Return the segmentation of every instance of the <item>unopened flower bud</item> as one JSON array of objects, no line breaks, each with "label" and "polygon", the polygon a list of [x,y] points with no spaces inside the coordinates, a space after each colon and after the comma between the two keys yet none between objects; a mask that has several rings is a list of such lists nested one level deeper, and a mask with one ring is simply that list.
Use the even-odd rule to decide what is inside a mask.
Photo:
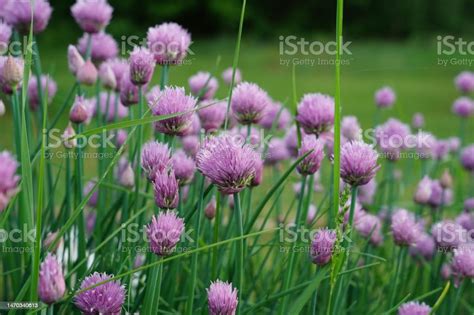
[{"label": "unopened flower bud", "polygon": [[448,169],[445,169],[440,179],[440,183],[441,185],[444,189],[451,188],[453,185],[453,179]]},{"label": "unopened flower bud", "polygon": [[78,69],[77,74],[77,79],[80,83],[88,86],[92,86],[97,80],[98,74],[96,67],[94,65],[91,60],[88,60]]},{"label": "unopened flower bud", "polygon": [[85,104],[84,105],[84,101],[83,97],[76,97],[76,99],[71,109],[70,114],[70,121],[78,124],[86,122],[89,117],[88,111]]},{"label": "unopened flower bud", "polygon": [[74,138],[72,138],[76,135],[75,131],[70,123],[69,123],[67,127],[64,131],[62,135],[63,144],[67,149],[71,149],[75,148],[77,144],[77,140]]},{"label": "unopened flower bud", "polygon": [[4,66],[3,73],[3,77],[5,81],[10,87],[14,87],[18,85],[22,82],[23,76],[22,70],[18,61],[16,61],[14,57],[10,56],[9,56],[6,61]]},{"label": "unopened flower bud", "polygon": [[216,200],[213,198],[208,204],[205,209],[205,211],[204,213],[207,219],[211,220],[215,217],[216,211]]},{"label": "unopened flower bud", "polygon": [[100,67],[99,76],[102,82],[102,83],[106,89],[115,90],[117,86],[117,82],[114,73],[109,65],[105,64],[104,66]]},{"label": "unopened flower bud", "polygon": [[0,100],[0,116],[4,116],[4,115],[6,111],[5,106],[2,100]]},{"label": "unopened flower bud", "polygon": [[69,69],[75,76],[80,68],[85,64],[85,62],[83,58],[77,49],[74,45],[69,45],[68,50],[68,63]]},{"label": "unopened flower bud", "polygon": [[120,176],[120,184],[125,187],[130,188],[134,188],[135,174],[130,164],[128,164],[125,168]]}]

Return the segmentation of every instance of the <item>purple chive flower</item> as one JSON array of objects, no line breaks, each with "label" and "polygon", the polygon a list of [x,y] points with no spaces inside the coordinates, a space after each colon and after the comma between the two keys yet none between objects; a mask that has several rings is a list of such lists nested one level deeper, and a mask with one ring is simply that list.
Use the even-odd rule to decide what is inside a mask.
[{"label": "purple chive flower", "polygon": [[[232,81],[233,69],[231,66],[223,71],[222,76],[223,81],[228,85],[231,85]],[[234,84],[239,84],[242,80],[242,76],[241,71],[237,68],[236,67],[234,82]]]},{"label": "purple chive flower", "polygon": [[[29,1],[6,0],[6,2],[3,6],[4,17],[8,24],[12,25],[21,33],[26,34],[30,32],[32,10],[31,5],[33,2]],[[37,34],[43,31],[47,26],[52,13],[52,9],[48,1],[44,0],[34,0],[33,16],[33,32]]]},{"label": "purple chive flower", "polygon": [[[357,200],[354,206],[354,224],[355,224],[360,220],[367,214],[360,203]],[[351,208],[351,202],[352,201],[348,200],[345,205],[344,207],[340,207],[339,211],[342,212],[344,211],[344,221],[343,222],[346,226],[349,222],[350,216],[350,211],[345,211]]]},{"label": "purple chive flower", "polygon": [[416,244],[422,233],[422,228],[420,224],[416,222],[415,216],[411,213],[404,209],[398,209],[392,216],[391,230],[392,232],[395,244],[402,246],[408,246]]},{"label": "purple chive flower", "polygon": [[474,215],[471,213],[466,212],[462,212],[456,219],[456,223],[463,227],[466,231],[469,231],[474,230]]},{"label": "purple chive flower", "polygon": [[[83,189],[83,196],[86,197],[92,190],[96,184],[97,180],[96,179],[87,182]],[[87,202],[87,204],[91,207],[95,208],[97,206],[98,200],[98,190],[96,189],[92,194],[90,198]]]},{"label": "purple chive flower", "polygon": [[362,216],[360,216],[354,225],[356,231],[364,237],[367,238],[370,236],[370,242],[374,245],[379,245],[382,243],[383,239],[382,227],[382,223],[380,218],[370,213],[366,213]]},{"label": "purple chive flower", "polygon": [[[41,88],[43,93],[43,97],[48,97],[47,104],[51,103],[57,91],[57,85],[55,81],[48,75],[41,75]],[[38,82],[36,76],[32,76],[28,84],[28,97],[30,108],[33,110],[35,110],[41,105],[38,93]]]},{"label": "purple chive flower", "polygon": [[82,56],[75,45],[69,45],[68,48],[68,67],[72,74],[76,75],[78,70],[83,66],[85,62]]},{"label": "purple chive flower", "polygon": [[157,116],[181,113],[185,113],[185,114],[155,122],[155,129],[160,132],[171,135],[180,135],[191,125],[193,112],[191,112],[195,106],[197,102],[195,98],[186,94],[184,88],[174,87],[166,87],[156,100],[153,100],[150,104],[153,115]]},{"label": "purple chive flower", "polygon": [[60,300],[63,296],[66,290],[65,281],[61,264],[57,260],[55,256],[49,253],[45,259],[41,264],[39,273],[38,290],[38,295],[41,301],[47,304],[51,304]]},{"label": "purple chive flower", "polygon": [[466,243],[459,246],[460,247],[454,250],[454,255],[452,261],[452,270],[455,275],[459,277],[468,278],[474,278],[474,243]]},{"label": "purple chive flower", "polygon": [[247,82],[242,82],[234,88],[231,104],[232,112],[235,118],[242,124],[247,125],[259,122],[263,116],[266,108],[271,101],[267,93],[256,84]]},{"label": "purple chive flower", "polygon": [[163,144],[156,141],[149,141],[143,145],[142,149],[141,158],[141,166],[150,180],[154,181],[154,177],[157,172],[162,172],[170,166],[171,158],[170,150],[166,144]]},{"label": "purple chive flower", "polygon": [[308,211],[306,219],[306,224],[309,226],[311,226],[316,217],[317,212],[317,208],[314,204],[310,204],[308,208]]},{"label": "purple chive flower", "polygon": [[423,303],[419,304],[421,303],[413,301],[401,305],[398,310],[398,315],[429,315],[431,311],[431,307]]},{"label": "purple chive flower", "polygon": [[246,187],[251,184],[252,180],[258,175],[257,172],[261,162],[260,155],[247,144],[242,145],[240,141],[235,141],[234,137],[224,134],[219,136],[207,138],[199,150],[196,157],[196,162],[198,170],[213,182],[223,194],[231,194],[238,193]]},{"label": "purple chive flower", "polygon": [[443,191],[444,191],[439,181],[437,180],[432,180],[431,183],[431,194],[428,203],[432,208],[436,208],[443,204]]},{"label": "purple chive flower", "polygon": [[13,88],[15,87],[18,89],[21,85],[23,78],[24,61],[22,58],[9,56],[8,57],[0,56],[0,85],[4,93],[9,95],[13,94]]},{"label": "purple chive flower", "polygon": [[434,240],[439,248],[450,250],[458,247],[465,239],[465,231],[462,226],[451,220],[444,220],[433,225],[431,230]]},{"label": "purple chive flower", "polygon": [[201,130],[201,123],[198,114],[195,112],[193,112],[191,116],[191,124],[178,135],[182,136],[195,135],[199,135],[199,134]]},{"label": "purple chive flower", "polygon": [[468,212],[473,211],[474,211],[474,198],[469,198],[464,201],[464,211]]},{"label": "purple chive flower", "polygon": [[296,119],[307,134],[314,134],[318,136],[323,132],[327,131],[334,125],[334,99],[330,96],[318,93],[308,94],[304,95],[298,106]]},{"label": "purple chive flower", "polygon": [[173,209],[177,208],[179,200],[179,189],[178,182],[176,178],[173,170],[165,170],[163,171],[157,171],[154,176],[153,185],[154,188],[155,202],[158,207],[164,209]]},{"label": "purple chive flower", "polygon": [[467,118],[473,115],[474,111],[474,101],[467,97],[461,97],[454,101],[452,108],[452,112],[462,118]]},{"label": "purple chive flower", "polygon": [[186,136],[181,138],[182,145],[183,149],[186,153],[194,158],[196,155],[199,149],[200,145],[199,137],[195,135],[189,135],[191,136]]},{"label": "purple chive flower", "polygon": [[152,53],[146,48],[140,47],[135,47],[129,58],[130,68],[130,77],[133,84],[140,86],[149,83],[153,75],[155,64],[154,58]]},{"label": "purple chive flower", "polygon": [[374,95],[376,105],[380,108],[388,108],[392,107],[396,99],[396,97],[395,93],[392,88],[388,87],[384,87],[376,91],[375,96]]},{"label": "purple chive flower", "polygon": [[172,163],[175,176],[180,186],[183,186],[191,182],[194,176],[195,171],[196,167],[194,160],[186,155],[186,153],[182,150],[177,150],[172,157]]},{"label": "purple chive flower", "polygon": [[455,84],[458,90],[462,92],[463,93],[469,93],[474,90],[474,73],[472,72],[466,71],[462,71],[455,79]]},{"label": "purple chive flower", "polygon": [[436,245],[433,239],[430,235],[426,233],[422,233],[416,243],[411,245],[409,251],[410,255],[414,257],[422,256],[424,259],[428,261],[432,259],[436,249]]},{"label": "purple chive flower", "polygon": [[73,138],[76,134],[76,133],[73,127],[72,126],[71,122],[69,122],[68,125],[61,136],[63,143],[64,147],[68,149],[72,149],[76,147],[77,145],[77,139]]},{"label": "purple chive flower", "polygon": [[212,76],[212,74],[208,72],[203,72],[201,71],[196,74],[190,77],[188,81],[192,94],[197,98],[204,100],[208,100],[213,99],[218,88],[218,82],[216,78]]},{"label": "purple chive flower", "polygon": [[264,164],[262,160],[260,159],[256,160],[255,175],[252,179],[250,185],[252,187],[256,187],[260,185],[262,183],[263,179]]},{"label": "purple chive flower", "polygon": [[292,118],[290,113],[281,103],[277,102],[270,102],[267,106],[263,115],[259,123],[261,127],[265,129],[270,130],[274,127],[275,129],[280,130],[287,128]]},{"label": "purple chive flower", "polygon": [[205,216],[210,220],[211,220],[215,217],[216,211],[216,201],[215,197],[212,197],[212,198],[207,205],[204,211]]},{"label": "purple chive flower", "polygon": [[451,153],[457,153],[461,145],[461,142],[459,138],[457,137],[451,137],[449,138],[448,138],[450,150]]},{"label": "purple chive flower", "polygon": [[418,112],[414,114],[412,118],[412,128],[416,129],[420,129],[424,127],[425,123],[425,119],[423,114]]},{"label": "purple chive flower", "polygon": [[341,135],[345,138],[350,141],[358,141],[362,139],[362,130],[358,121],[357,117],[353,116],[346,116],[342,118],[341,127]]},{"label": "purple chive flower", "polygon": [[186,56],[190,45],[191,45],[191,37],[187,30],[175,23],[162,23],[162,24],[149,28],[147,35],[147,42],[149,50],[154,54],[155,61],[160,65],[169,64],[169,65],[178,64],[182,62]]},{"label": "purple chive flower", "polygon": [[108,63],[105,62],[100,65],[99,70],[99,74],[98,74],[102,84],[107,90],[116,90],[117,86],[117,83],[115,75],[111,67]]},{"label": "purple chive flower", "polygon": [[375,177],[376,173],[380,167],[377,163],[378,157],[378,153],[374,150],[372,146],[360,141],[353,142],[348,142],[344,144],[341,150],[341,177],[344,181],[352,186],[358,186],[366,184]]},{"label": "purple chive flower", "polygon": [[93,232],[95,227],[97,215],[96,211],[89,211],[86,216],[86,231],[88,235],[91,235]]},{"label": "purple chive flower", "polygon": [[410,127],[398,120],[391,117],[387,122],[377,127],[375,131],[375,135],[377,142],[387,159],[394,161],[398,160],[400,158],[400,154],[402,150],[406,149],[407,145],[407,140],[410,135]]},{"label": "purple chive flower", "polygon": [[129,73],[129,69],[130,67],[127,60],[119,58],[114,58],[106,61],[101,64],[99,72],[105,72],[105,68],[110,68],[115,78],[116,86],[115,90],[118,91],[120,87],[120,85],[122,78],[126,75],[124,74]]},{"label": "purple chive flower", "polygon": [[0,154],[0,178],[3,178],[0,182],[0,212],[4,211],[13,196],[17,193],[18,189],[18,184],[20,177],[16,175],[16,171],[19,165],[15,159],[10,152],[6,151],[2,151]]},{"label": "purple chive flower", "polygon": [[91,58],[94,62],[94,63],[98,64],[107,60],[116,58],[119,52],[118,45],[114,38],[110,35],[104,32],[100,32],[92,35],[88,34],[84,34],[79,40],[77,46],[80,53],[85,57],[87,49],[88,41],[88,37],[91,36]]},{"label": "purple chive flower", "polygon": [[434,146],[432,148],[432,154],[433,158],[437,160],[441,160],[445,159],[448,155],[450,151],[450,142],[447,140],[438,140],[434,142]]},{"label": "purple chive flower", "polygon": [[310,251],[310,255],[312,262],[320,266],[323,266],[329,263],[332,257],[337,236],[335,231],[324,228],[326,229],[321,229],[316,232],[313,240],[312,241]]},{"label": "purple chive flower", "polygon": [[98,72],[94,64],[89,60],[87,60],[78,70],[76,76],[78,82],[87,86],[90,86],[94,85],[97,80],[98,76]]},{"label": "purple chive flower", "polygon": [[236,311],[238,303],[238,293],[236,288],[233,288],[231,283],[225,282],[220,281],[222,280],[218,280],[211,283],[210,287],[207,289],[208,299],[209,315],[234,315]]},{"label": "purple chive flower", "polygon": [[472,144],[462,150],[460,160],[461,158],[461,163],[466,170],[470,172],[474,172],[474,144]]},{"label": "purple chive flower", "polygon": [[112,17],[113,8],[108,4],[106,0],[96,0],[92,1],[88,0],[78,0],[71,8],[71,12],[75,20],[79,25],[84,32],[93,34],[102,31],[109,23]]},{"label": "purple chive flower", "polygon": [[322,161],[324,157],[324,146],[323,142],[312,135],[306,135],[302,140],[301,146],[298,152],[298,157],[301,157],[311,151],[302,161],[298,164],[297,169],[300,174],[304,176],[313,174],[318,171],[321,165]]},{"label": "purple chive flower", "polygon": [[103,282],[105,281],[109,281],[105,283],[80,293],[75,296],[74,301],[75,306],[85,314],[120,314],[126,295],[125,287],[121,285],[119,281],[110,281],[110,279],[114,276],[103,273],[94,272],[94,273],[84,279],[81,284],[79,290],[83,290]]},{"label": "purple chive flower", "polygon": [[284,140],[282,139],[276,138],[272,138],[269,143],[268,145],[268,149],[267,154],[265,158],[265,163],[269,165],[274,165],[282,161],[283,161],[287,160],[290,156]]},{"label": "purple chive flower", "polygon": [[129,73],[127,72],[121,79],[119,88],[120,90],[120,101],[121,101],[123,105],[128,107],[139,103],[139,89],[131,80]]},{"label": "purple chive flower", "polygon": [[418,183],[415,193],[414,197],[414,201],[419,204],[423,205],[428,203],[431,197],[432,193],[432,181],[428,176],[424,176],[422,180]]},{"label": "purple chive flower", "polygon": [[415,149],[420,159],[427,159],[432,157],[434,148],[435,148],[437,140],[436,139],[431,133],[426,132],[419,130],[415,136]]},{"label": "purple chive flower", "polygon": [[219,129],[223,124],[225,120],[226,111],[227,107],[227,103],[223,101],[209,100],[204,101],[199,105],[205,107],[201,109],[197,112],[199,118],[202,126],[206,132],[212,132]]},{"label": "purple chive flower", "polygon": [[[101,116],[105,116],[106,122],[111,122],[117,119],[122,119],[128,117],[129,113],[129,109],[121,104],[121,102],[116,103],[115,96],[111,95],[108,96],[107,92],[100,92],[100,106],[95,105]],[[96,102],[96,99],[93,100]]]},{"label": "purple chive flower", "polygon": [[284,138],[286,146],[288,150],[288,151],[292,157],[296,157],[298,154],[298,144],[297,131],[296,126],[291,126],[293,127],[289,128],[285,135],[285,138]]},{"label": "purple chive flower", "polygon": [[5,23],[2,21],[0,21],[0,53],[2,53],[2,54],[8,50],[8,45],[12,34],[12,30],[9,24]]},{"label": "purple chive flower", "polygon": [[147,228],[147,234],[149,242],[150,250],[158,256],[166,256],[170,254],[178,243],[185,228],[184,225],[184,220],[176,215],[175,211],[168,211],[164,212],[160,212],[157,216],[153,216],[151,221]]},{"label": "purple chive flower", "polygon": [[450,265],[446,263],[444,263],[441,268],[440,274],[443,279],[445,280],[449,280],[451,277],[452,273],[452,269]]},{"label": "purple chive flower", "polygon": [[89,101],[83,98],[85,97],[80,96],[76,96],[75,100],[72,107],[71,108],[69,116],[70,121],[77,124],[84,123],[90,118],[90,113],[91,115],[90,109],[87,107],[90,106],[86,103]]},{"label": "purple chive flower", "polygon": [[359,202],[366,205],[370,205],[373,203],[375,194],[377,189],[377,184],[375,178],[372,178],[367,184],[359,186],[358,193],[357,197]]}]

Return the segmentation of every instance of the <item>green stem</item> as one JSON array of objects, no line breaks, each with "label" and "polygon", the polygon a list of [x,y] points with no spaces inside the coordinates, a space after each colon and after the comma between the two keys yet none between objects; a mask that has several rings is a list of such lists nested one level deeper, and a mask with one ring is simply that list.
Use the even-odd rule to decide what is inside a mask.
[{"label": "green stem", "polygon": [[407,248],[403,247],[402,246],[399,250],[397,262],[396,267],[396,271],[392,280],[390,284],[391,288],[390,301],[389,307],[392,307],[395,301],[398,289],[399,279],[405,257],[405,253],[407,252]]},{"label": "green stem", "polygon": [[[244,240],[242,237],[237,243],[236,272],[236,279],[235,284],[238,289],[238,300],[242,301],[243,284],[244,284],[243,278],[244,272],[243,265],[244,267]],[[242,218],[242,214],[240,197],[239,193],[234,193],[234,206],[235,220],[237,224],[237,237],[241,237],[244,235]],[[239,303],[237,311],[237,315],[240,314],[241,307],[242,303]]]},{"label": "green stem", "polygon": [[[147,278],[147,283],[146,294],[144,302],[144,307],[143,314],[147,315],[158,314],[159,306],[159,301],[160,297],[163,268],[163,263],[160,263],[156,266],[155,266],[149,270],[149,278]],[[161,257],[157,257],[157,262],[160,261]]]},{"label": "green stem", "polygon": [[168,64],[164,64],[162,67],[162,70],[160,82],[160,90],[164,90],[165,86],[168,84],[169,72],[169,66]]},{"label": "green stem", "polygon": [[[221,223],[220,217],[221,199],[221,195],[219,191],[216,191],[216,212],[214,220],[213,233],[213,243],[217,243],[219,238],[219,227]],[[218,274],[217,266],[218,262],[218,248],[214,248],[212,254],[212,270],[211,275],[212,279],[213,279],[217,278]]]},{"label": "green stem", "polygon": [[[137,212],[141,205],[139,201],[139,197],[141,180],[141,174],[142,168],[140,167],[141,163],[141,150],[143,139],[143,126],[139,125],[137,129],[138,135],[138,139],[136,144],[135,153],[135,158],[136,156],[135,163],[136,167],[135,176],[135,208]],[[142,119],[143,111],[143,102],[144,104],[143,95],[143,88],[141,85],[138,90],[139,97],[138,112],[138,117]]]},{"label": "green stem", "polygon": [[[78,141],[76,149],[76,159],[75,180],[76,184],[75,199],[75,205],[76,207],[80,205],[82,200],[83,190],[83,184],[82,180],[83,174],[83,154],[82,147],[84,144]],[[86,255],[86,249],[84,213],[81,211],[77,219],[78,233],[78,260],[84,259]],[[77,124],[76,127],[77,133],[79,134],[83,132],[83,124]],[[85,265],[78,270],[79,275],[82,276],[85,271]]]}]

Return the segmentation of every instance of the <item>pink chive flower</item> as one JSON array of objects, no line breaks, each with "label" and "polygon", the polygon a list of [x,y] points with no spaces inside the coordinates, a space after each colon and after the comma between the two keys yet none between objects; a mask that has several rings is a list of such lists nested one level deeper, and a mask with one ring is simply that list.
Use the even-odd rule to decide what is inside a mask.
[{"label": "pink chive flower", "polygon": [[213,77],[211,73],[201,71],[196,74],[190,77],[188,81],[190,89],[193,95],[197,98],[203,100],[208,100],[213,99],[215,95],[219,85],[217,79]]},{"label": "pink chive flower", "polygon": [[414,197],[414,201],[419,204],[424,205],[428,203],[431,197],[432,193],[432,181],[428,176],[424,176],[422,180],[418,183],[415,193]]},{"label": "pink chive flower", "polygon": [[182,150],[178,150],[173,153],[172,159],[172,164],[175,176],[180,186],[183,186],[191,182],[194,176],[195,171],[196,167],[194,160],[186,155],[186,153]]},{"label": "pink chive flower", "polygon": [[431,307],[425,304],[426,303],[421,303],[414,301],[413,301],[401,305],[398,310],[398,315],[429,315],[431,311]]},{"label": "pink chive flower", "polygon": [[95,66],[92,62],[91,60],[87,60],[78,70],[76,76],[78,82],[82,84],[87,86],[91,86],[94,85],[97,80],[98,76],[98,72]]},{"label": "pink chive flower", "polygon": [[[231,66],[223,71],[222,76],[223,81],[228,85],[231,85],[232,81],[233,69]],[[242,80],[242,76],[241,71],[237,68],[235,72],[234,84],[239,84]]]},{"label": "pink chive flower", "polygon": [[13,94],[13,89],[15,86],[18,90],[20,88],[23,78],[24,60],[19,57],[4,56],[0,56],[0,86],[3,92],[9,95]]},{"label": "pink chive flower", "polygon": [[108,90],[116,90],[117,86],[117,83],[116,78],[113,71],[111,67],[108,63],[105,62],[100,65],[99,70],[99,77],[104,88]]},{"label": "pink chive flower", "polygon": [[[95,105],[101,116],[105,116],[105,120],[108,122],[112,122],[116,119],[122,119],[128,117],[129,113],[129,109],[121,104],[119,100],[116,104],[115,96],[111,95],[108,96],[107,92],[101,92],[99,97],[100,99],[100,106]],[[95,104],[97,99],[94,99]]]},{"label": "pink chive flower", "polygon": [[242,82],[234,88],[231,104],[232,112],[234,116],[241,124],[248,125],[254,123],[258,123],[262,118],[266,108],[271,101],[267,93],[256,84],[247,82]]},{"label": "pink chive flower", "polygon": [[330,230],[326,228],[325,229],[321,229],[316,232],[311,244],[310,251],[310,256],[313,263],[319,266],[323,266],[329,263],[332,257],[334,250],[335,243],[337,238],[335,230]]},{"label": "pink chive flower", "polygon": [[456,219],[456,223],[463,227],[466,231],[469,231],[474,230],[474,215],[471,213],[465,212],[461,212]]},{"label": "pink chive flower", "polygon": [[120,87],[120,83],[122,79],[125,75],[127,73],[129,73],[129,67],[130,67],[127,60],[126,59],[118,58],[112,58],[114,59],[109,59],[102,63],[100,67],[99,73],[101,72],[105,72],[105,68],[110,68],[115,77],[116,86],[115,91],[119,91]]},{"label": "pink chive flower", "polygon": [[317,208],[314,204],[310,204],[308,208],[308,211],[306,219],[306,224],[309,226],[311,226],[316,218],[317,212]]},{"label": "pink chive flower", "polygon": [[344,116],[341,122],[341,135],[345,138],[350,141],[358,141],[362,139],[362,130],[358,121],[357,117],[353,116]]},{"label": "pink chive flower", "polygon": [[456,77],[454,81],[456,86],[459,91],[466,94],[472,92],[470,91],[474,91],[474,72],[464,71],[457,76]]},{"label": "pink chive flower", "polygon": [[199,135],[199,134],[201,130],[201,122],[197,113],[195,112],[193,112],[191,116],[191,124],[178,135],[182,136],[195,135]]},{"label": "pink chive flower", "polygon": [[432,259],[436,249],[436,245],[434,240],[433,239],[430,235],[426,233],[422,233],[419,238],[414,244],[410,245],[410,247],[409,252],[411,256],[416,257],[421,257],[428,261]]},{"label": "pink chive flower", "polygon": [[10,152],[6,151],[2,151],[0,154],[0,178],[3,178],[0,182],[0,212],[2,212],[7,206],[11,199],[17,192],[19,188],[18,185],[20,178],[16,173],[17,169],[19,165],[15,158],[14,158]]},{"label": "pink chive flower", "polygon": [[168,168],[171,164],[171,155],[168,145],[160,143],[156,141],[149,141],[143,145],[142,149],[141,158],[141,166],[148,178],[153,181],[154,177],[157,172],[162,172]]},{"label": "pink chive flower", "polygon": [[[40,81],[43,97],[47,97],[47,104],[51,103],[57,91],[57,85],[55,81],[48,75],[41,75]],[[36,76],[32,76],[28,84],[28,97],[30,108],[33,110],[35,110],[41,105],[38,91],[38,82]]]},{"label": "pink chive flower", "polygon": [[318,136],[322,133],[329,130],[334,125],[334,99],[330,96],[319,93],[312,94],[305,94],[298,105],[296,120],[300,123],[301,127],[309,134],[314,134]]},{"label": "pink chive flower", "polygon": [[375,194],[377,189],[377,184],[375,178],[372,178],[367,184],[359,186],[358,190],[358,194],[357,197],[360,203],[367,205],[371,205],[373,203]]},{"label": "pink chive flower", "polygon": [[465,238],[465,231],[462,226],[451,220],[444,220],[433,225],[431,230],[434,240],[436,243],[438,248],[449,250],[456,248],[464,242]]},{"label": "pink chive flower", "polygon": [[86,55],[88,42],[88,37],[91,36],[91,54],[90,56],[94,63],[99,64],[107,60],[116,58],[119,52],[117,43],[114,38],[110,35],[104,32],[99,33],[90,35],[85,33],[79,40],[77,46],[80,53],[84,56]]},{"label": "pink chive flower", "polygon": [[147,44],[149,49],[154,55],[156,63],[161,65],[168,64],[168,65],[179,64],[183,61],[187,54],[189,47],[191,44],[191,36],[186,29],[175,23],[162,23],[162,24],[149,28],[147,35]]},{"label": "pink chive flower", "polygon": [[155,64],[153,55],[147,48],[139,47],[135,47],[129,58],[130,68],[130,77],[132,82],[136,85],[141,86],[148,83],[151,79],[153,75]]},{"label": "pink chive flower", "polygon": [[[28,1],[6,0],[3,9],[4,13],[4,17],[8,24],[13,25],[21,34],[28,34],[31,26],[32,10],[31,4],[33,3],[32,1]],[[47,26],[52,13],[52,9],[48,1],[44,0],[34,0],[33,14],[33,32],[37,34],[43,31]]]},{"label": "pink chive flower", "polygon": [[191,135],[189,136],[185,136],[181,138],[182,145],[183,149],[186,153],[194,158],[195,158],[200,147],[200,144],[199,137],[195,135]]},{"label": "pink chive flower", "polygon": [[165,170],[163,171],[157,171],[154,177],[153,183],[155,199],[155,202],[158,207],[164,209],[173,209],[177,208],[179,200],[179,189],[178,182],[176,178],[173,170]]},{"label": "pink chive flower", "polygon": [[451,154],[452,153],[456,153],[458,152],[461,145],[461,142],[459,138],[457,137],[449,137],[448,140]]},{"label": "pink chive flower", "polygon": [[366,213],[362,216],[361,216],[355,221],[354,226],[355,230],[361,235],[366,238],[370,237],[370,241],[372,244],[377,246],[381,244],[383,240],[382,223],[379,217],[369,213]]},{"label": "pink chive flower", "polygon": [[451,265],[453,273],[458,276],[465,278],[474,278],[474,244],[470,243],[461,244],[458,249],[454,249],[454,254]]},{"label": "pink chive flower", "polygon": [[341,150],[341,178],[348,184],[352,186],[358,186],[366,184],[375,177],[376,173],[380,167],[377,163],[378,157],[378,153],[373,148],[373,147],[361,141],[356,141],[352,142],[348,142],[344,144]]},{"label": "pink chive flower", "polygon": [[73,45],[69,45],[68,48],[68,54],[67,52],[68,60],[68,67],[72,74],[76,75],[78,70],[83,66],[85,62],[80,52],[78,51],[77,47]]},{"label": "pink chive flower", "polygon": [[126,295],[125,287],[121,285],[119,281],[110,281],[110,279],[114,276],[96,272],[82,280],[79,290],[84,290],[105,281],[109,281],[93,288],[80,293],[75,296],[74,301],[75,306],[85,314],[120,314]]},{"label": "pink chive flower", "polygon": [[474,172],[474,144],[472,144],[462,150],[460,159],[461,163],[465,170],[469,171],[470,172]]},{"label": "pink chive flower", "polygon": [[474,198],[469,198],[464,201],[464,211],[469,212],[474,211]]},{"label": "pink chive flower", "polygon": [[260,185],[262,183],[263,179],[264,164],[262,160],[260,159],[259,158],[256,162],[255,175],[252,179],[250,185],[250,187],[256,187]]},{"label": "pink chive flower", "polygon": [[222,193],[227,194],[231,194],[238,193],[246,187],[250,185],[252,181],[257,175],[258,168],[262,163],[259,154],[255,151],[247,144],[242,145],[240,141],[235,141],[234,137],[228,134],[224,134],[219,136],[207,138],[199,150],[196,157],[196,162],[198,170],[215,184]]},{"label": "pink chive flower", "polygon": [[277,130],[282,130],[287,128],[292,118],[290,112],[285,108],[284,108],[282,104],[278,102],[270,102],[267,106],[263,115],[259,123],[261,127],[270,131],[273,127]]},{"label": "pink chive flower", "polygon": [[392,107],[396,99],[396,97],[395,93],[392,88],[388,87],[384,87],[378,90],[377,90],[374,97],[376,105],[380,108],[388,108]]},{"label": "pink chive flower", "polygon": [[212,198],[207,205],[204,211],[204,213],[207,219],[211,220],[215,217],[216,211],[216,201],[215,197],[212,197]]},{"label": "pink chive flower", "polygon": [[227,103],[224,101],[210,100],[206,100],[199,103],[203,108],[199,109],[197,112],[199,118],[202,126],[206,132],[212,132],[217,130],[224,124],[227,107]]},{"label": "pink chive flower", "polygon": [[12,34],[12,30],[10,25],[2,21],[0,21],[0,53],[2,53],[2,54],[8,50],[8,45]]},{"label": "pink chive flower", "polygon": [[265,158],[265,163],[269,165],[275,165],[279,163],[280,162],[287,160],[290,156],[284,140],[282,139],[276,138],[272,138],[269,143],[268,146],[267,154]]},{"label": "pink chive flower", "polygon": [[387,122],[377,127],[375,131],[375,135],[377,142],[387,159],[394,161],[399,160],[401,151],[407,148],[407,140],[410,135],[411,131],[409,126],[394,118],[390,118]]},{"label": "pink chive flower", "polygon": [[432,157],[433,155],[433,151],[436,145],[437,139],[430,133],[419,130],[415,136],[415,142],[414,146],[419,158],[422,159],[427,159]]},{"label": "pink chive flower", "polygon": [[71,8],[71,12],[75,20],[79,25],[84,32],[93,34],[102,31],[109,23],[112,17],[113,9],[107,2],[106,0],[96,0],[92,1],[88,0],[78,0]]},{"label": "pink chive flower", "polygon": [[84,99],[84,97],[80,96],[76,96],[75,100],[71,108],[69,116],[70,121],[77,124],[84,123],[90,118],[90,114],[91,114],[88,107],[89,105],[87,104],[88,100]]},{"label": "pink chive flower", "polygon": [[392,232],[395,244],[402,246],[408,246],[416,244],[422,233],[422,230],[420,224],[416,222],[415,216],[411,213],[404,209],[398,209],[392,216],[391,230]]},{"label": "pink chive flower", "polygon": [[151,221],[147,228],[147,234],[149,242],[150,250],[158,256],[167,256],[171,253],[179,241],[181,236],[184,231],[184,220],[178,216],[174,211],[168,211],[164,212],[160,212],[157,216],[153,216]]},{"label": "pink chive flower", "polygon": [[238,293],[236,288],[233,288],[231,283],[225,282],[220,281],[222,280],[218,280],[211,283],[210,287],[207,289],[209,314],[212,315],[234,315],[236,311],[238,303]]},{"label": "pink chive flower", "polygon": [[452,110],[453,113],[462,118],[467,118],[473,115],[474,113],[474,101],[467,97],[462,97],[460,98],[459,98],[453,103]]},{"label": "pink chive flower", "polygon": [[284,138],[286,146],[288,150],[288,151],[292,157],[296,157],[298,154],[298,142],[297,131],[296,126],[291,126],[287,131]]},{"label": "pink chive flower", "polygon": [[133,105],[138,104],[139,100],[139,89],[131,80],[129,72],[128,72],[123,75],[123,76],[120,82],[120,87],[119,85],[120,93],[120,99],[123,105],[129,107]]},{"label": "pink chive flower", "polygon": [[66,288],[65,281],[61,264],[58,262],[56,257],[49,252],[45,259],[41,264],[39,273],[38,290],[38,295],[41,301],[47,304],[51,304],[60,300],[64,295]]},{"label": "pink chive flower", "polygon": [[425,123],[425,119],[423,114],[418,112],[419,113],[415,113],[412,118],[412,128],[416,129],[420,129],[424,127]]},{"label": "pink chive flower", "polygon": [[434,159],[439,160],[443,160],[447,157],[450,152],[450,142],[447,140],[438,140],[434,142],[434,146],[432,148],[432,155]]},{"label": "pink chive flower", "polygon": [[155,122],[155,129],[160,132],[171,135],[182,135],[191,124],[193,115],[192,111],[196,105],[197,101],[194,97],[186,94],[184,88],[176,87],[166,87],[164,91],[154,100],[151,102],[149,101],[153,115],[157,116],[181,113],[185,114]]},{"label": "pink chive flower", "polygon": [[302,140],[301,146],[298,152],[298,157],[301,157],[310,152],[302,161],[298,164],[297,169],[300,174],[304,176],[313,174],[318,171],[324,158],[324,146],[323,142],[312,135],[306,135]]},{"label": "pink chive flower", "polygon": [[443,195],[444,191],[439,181],[440,180],[432,180],[431,183],[431,192],[430,197],[427,204],[433,208],[436,208],[443,204]]},{"label": "pink chive flower", "polygon": [[61,137],[63,144],[66,149],[72,149],[76,147],[77,145],[77,139],[73,138],[76,134],[76,133],[70,121],[65,129]]}]

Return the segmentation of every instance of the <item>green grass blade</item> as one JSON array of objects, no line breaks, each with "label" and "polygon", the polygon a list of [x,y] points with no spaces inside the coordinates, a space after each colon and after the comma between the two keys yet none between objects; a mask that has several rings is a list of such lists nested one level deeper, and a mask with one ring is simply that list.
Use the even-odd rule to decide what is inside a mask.
[{"label": "green grass blade", "polygon": [[308,301],[312,298],[313,295],[315,290],[317,290],[327,272],[327,268],[323,268],[323,269],[318,270],[317,275],[313,280],[306,288],[298,297],[296,301],[293,303],[291,308],[290,309],[288,314],[299,314]]}]

